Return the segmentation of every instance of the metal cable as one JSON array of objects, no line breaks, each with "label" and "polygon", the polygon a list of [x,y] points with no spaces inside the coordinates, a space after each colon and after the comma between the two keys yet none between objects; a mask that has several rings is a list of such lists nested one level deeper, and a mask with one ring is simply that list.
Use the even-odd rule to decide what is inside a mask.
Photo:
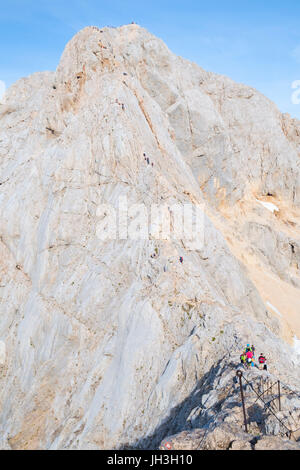
[{"label": "metal cable", "polygon": [[265,408],[269,409],[269,410],[282,426],[290,433],[294,433],[296,431],[293,431],[286,426],[276,415],[272,409],[270,405],[270,403],[266,403],[257,393],[250,382],[243,376],[244,379],[254,392],[263,403],[264,403],[265,407]]}]

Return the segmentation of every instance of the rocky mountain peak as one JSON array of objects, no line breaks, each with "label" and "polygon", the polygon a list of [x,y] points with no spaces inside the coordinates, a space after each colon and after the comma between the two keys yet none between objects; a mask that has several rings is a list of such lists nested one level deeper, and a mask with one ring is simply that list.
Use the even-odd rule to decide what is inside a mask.
[{"label": "rocky mountain peak", "polygon": [[[0,431],[2,448],[20,449],[96,449],[155,446],[166,436],[210,422],[185,420],[197,407],[194,390],[200,403],[205,394],[215,404],[215,378],[229,375],[228,362],[239,365],[241,349],[250,342],[267,355],[270,372],[285,384],[299,390],[299,357],[297,347],[300,336],[299,308],[300,300],[300,224],[299,121],[281,113],[274,104],[254,89],[215,74],[171,53],[162,41],[134,24],[117,28],[84,28],[68,43],[56,71],[39,73],[18,81],[7,91],[5,103],[0,105],[0,338],[6,355],[0,366]],[[162,209],[162,218],[173,231],[179,219],[171,210],[175,206],[201,207],[202,233],[191,242],[187,237],[155,236],[156,219],[149,222],[152,206]],[[103,237],[106,216],[114,223],[114,214],[118,214],[116,236]],[[146,219],[147,233],[137,237],[129,236],[137,233]],[[120,200],[129,207],[120,223]],[[222,404],[225,419],[228,402]],[[211,431],[219,424],[217,415]]]}]

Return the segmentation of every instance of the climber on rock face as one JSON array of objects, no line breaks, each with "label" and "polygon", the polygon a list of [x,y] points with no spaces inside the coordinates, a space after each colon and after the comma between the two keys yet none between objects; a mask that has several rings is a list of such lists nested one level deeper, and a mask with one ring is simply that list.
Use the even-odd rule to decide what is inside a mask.
[{"label": "climber on rock face", "polygon": [[264,355],[263,354],[262,352],[261,355],[260,354],[258,361],[259,359],[259,363],[260,369],[266,370],[267,372],[267,366],[266,361],[267,361]]},{"label": "climber on rock face", "polygon": [[241,363],[244,367],[246,363],[246,357],[245,353],[242,353],[240,357],[240,358]]},{"label": "climber on rock face", "polygon": [[249,366],[254,367],[253,357],[253,352],[250,350],[249,349],[246,353],[246,359],[248,368]]}]

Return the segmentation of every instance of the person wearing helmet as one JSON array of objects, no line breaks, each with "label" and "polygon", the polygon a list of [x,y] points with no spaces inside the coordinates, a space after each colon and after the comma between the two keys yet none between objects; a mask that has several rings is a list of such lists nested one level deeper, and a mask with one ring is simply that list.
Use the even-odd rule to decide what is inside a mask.
[{"label": "person wearing helmet", "polygon": [[254,367],[253,357],[254,357],[253,353],[251,350],[251,349],[246,352],[246,356],[247,366],[249,367],[251,367],[249,366]]}]

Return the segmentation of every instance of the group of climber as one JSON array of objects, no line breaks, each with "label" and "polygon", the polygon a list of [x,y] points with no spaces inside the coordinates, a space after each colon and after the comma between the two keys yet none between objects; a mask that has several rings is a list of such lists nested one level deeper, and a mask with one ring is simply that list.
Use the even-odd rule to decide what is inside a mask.
[{"label": "group of climber", "polygon": [[154,164],[152,161],[151,163],[149,157],[146,157],[148,156],[144,153],[143,152],[144,160],[148,163],[146,164],[150,165],[150,163],[153,168]]},{"label": "group of climber", "polygon": [[[253,367],[257,367],[255,363],[255,348],[253,345],[247,344],[246,348],[245,348],[240,357],[241,364],[245,367],[248,368]],[[265,355],[261,353],[258,359],[259,366],[258,367],[259,369],[267,371],[267,361]]]},{"label": "group of climber", "polygon": [[117,105],[118,104],[120,107],[121,105],[122,110],[125,111],[125,104],[118,101],[120,100],[116,99],[115,101]]}]

